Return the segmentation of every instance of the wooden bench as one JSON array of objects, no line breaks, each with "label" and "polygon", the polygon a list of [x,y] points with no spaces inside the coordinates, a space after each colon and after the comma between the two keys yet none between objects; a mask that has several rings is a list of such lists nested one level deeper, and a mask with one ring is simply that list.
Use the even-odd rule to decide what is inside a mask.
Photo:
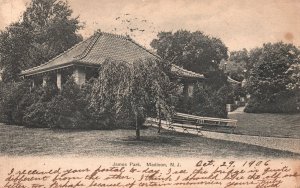
[{"label": "wooden bench", "polygon": [[[163,128],[169,130],[178,132],[191,133],[194,131],[194,133],[202,135],[201,130],[202,130],[202,126],[196,125],[191,124],[190,122],[186,122],[187,124],[180,122],[182,123],[173,123],[169,121],[161,120],[161,124]],[[147,118],[147,123],[152,126],[158,127],[159,121],[159,119],[155,118],[149,118],[151,117]],[[181,131],[178,131],[178,129],[181,129]]]},{"label": "wooden bench", "polygon": [[181,128],[182,130],[182,132],[187,133],[192,133],[192,131],[195,131],[196,134],[203,135],[201,131],[202,131],[202,126],[196,125],[187,124],[177,123],[173,123],[169,125],[169,130],[171,130],[175,131],[177,127],[178,128]]},{"label": "wooden bench", "polygon": [[202,130],[220,130],[234,132],[234,130],[237,126],[237,120],[231,119],[216,118],[199,116],[192,115],[188,114],[180,113],[176,113],[173,118],[172,120],[172,124],[177,123],[194,125],[195,126],[201,126]]},{"label": "wooden bench", "polygon": [[[162,124],[166,126],[166,129],[174,131],[178,128],[182,129],[182,132],[190,133],[192,131],[196,131],[196,133],[202,135],[201,131],[204,130],[224,131],[226,132],[230,131],[232,133],[237,126],[237,120],[231,119],[214,118],[210,117],[197,116],[188,114],[181,113],[177,113],[173,116],[172,121],[168,121],[162,120]],[[149,119],[151,125],[154,124],[158,125],[159,120],[155,118],[148,118],[148,121]]]}]

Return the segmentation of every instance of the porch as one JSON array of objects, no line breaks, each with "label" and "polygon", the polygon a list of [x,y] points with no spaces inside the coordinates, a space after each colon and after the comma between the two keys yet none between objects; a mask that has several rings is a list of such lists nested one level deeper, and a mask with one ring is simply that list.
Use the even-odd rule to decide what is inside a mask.
[{"label": "porch", "polygon": [[58,69],[52,70],[38,74],[28,75],[27,75],[23,77],[31,81],[31,87],[33,88],[37,86],[45,86],[49,83],[55,83],[55,84],[59,90],[61,90],[63,85],[66,81],[72,77],[74,79],[75,83],[79,85],[80,86],[84,84],[84,83],[92,78],[97,78],[99,74],[99,67],[97,66],[92,66],[94,67],[88,66],[67,66],[69,67],[65,67]]}]

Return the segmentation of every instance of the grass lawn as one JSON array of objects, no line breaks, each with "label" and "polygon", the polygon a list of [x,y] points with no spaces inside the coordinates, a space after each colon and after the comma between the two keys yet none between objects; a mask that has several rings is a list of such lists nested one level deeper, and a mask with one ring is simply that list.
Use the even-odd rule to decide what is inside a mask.
[{"label": "grass lawn", "polygon": [[251,135],[266,136],[281,137],[300,138],[300,113],[296,114],[273,114],[265,113],[261,114],[245,113],[234,113],[229,115],[229,118],[236,119],[238,120],[238,126],[235,130],[236,133],[241,134]]},{"label": "grass lawn", "polygon": [[198,136],[165,131],[158,135],[156,128],[149,128],[141,131],[142,141],[135,141],[135,130],[93,130],[89,131],[79,130],[54,130],[38,128],[28,128],[17,126],[0,124],[0,149],[1,155],[28,156],[44,156],[51,155],[60,156],[64,155],[79,156],[123,156],[140,157],[145,156],[149,157],[153,156],[174,157],[197,157],[204,156],[218,158],[230,157],[243,158],[293,158],[300,158],[299,154],[290,153],[251,145],[205,138]]}]

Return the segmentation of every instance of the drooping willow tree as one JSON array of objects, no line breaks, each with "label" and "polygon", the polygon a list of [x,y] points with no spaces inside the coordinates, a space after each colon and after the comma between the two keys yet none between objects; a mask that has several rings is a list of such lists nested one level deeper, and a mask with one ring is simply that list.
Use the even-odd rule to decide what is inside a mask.
[{"label": "drooping willow tree", "polygon": [[[94,84],[91,96],[91,107],[98,116],[109,115],[112,125],[122,118],[134,119],[136,130],[136,138],[140,140],[140,128],[143,121],[139,121],[148,116],[157,115],[160,119],[163,118],[170,119],[174,112],[172,96],[174,92],[174,87],[166,73],[162,62],[157,60],[148,59],[134,62],[133,64],[111,60],[106,60],[102,65],[99,73],[99,77]],[[124,117],[124,112],[128,113],[130,117]]]}]

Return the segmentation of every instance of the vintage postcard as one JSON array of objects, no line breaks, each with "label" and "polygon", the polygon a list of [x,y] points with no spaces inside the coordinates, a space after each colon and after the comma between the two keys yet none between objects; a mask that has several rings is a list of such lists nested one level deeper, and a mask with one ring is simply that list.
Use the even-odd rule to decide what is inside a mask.
[{"label": "vintage postcard", "polygon": [[193,188],[300,188],[300,2],[296,0],[94,0],[0,0],[0,188],[81,188],[90,187],[133,188],[148,187]]}]

